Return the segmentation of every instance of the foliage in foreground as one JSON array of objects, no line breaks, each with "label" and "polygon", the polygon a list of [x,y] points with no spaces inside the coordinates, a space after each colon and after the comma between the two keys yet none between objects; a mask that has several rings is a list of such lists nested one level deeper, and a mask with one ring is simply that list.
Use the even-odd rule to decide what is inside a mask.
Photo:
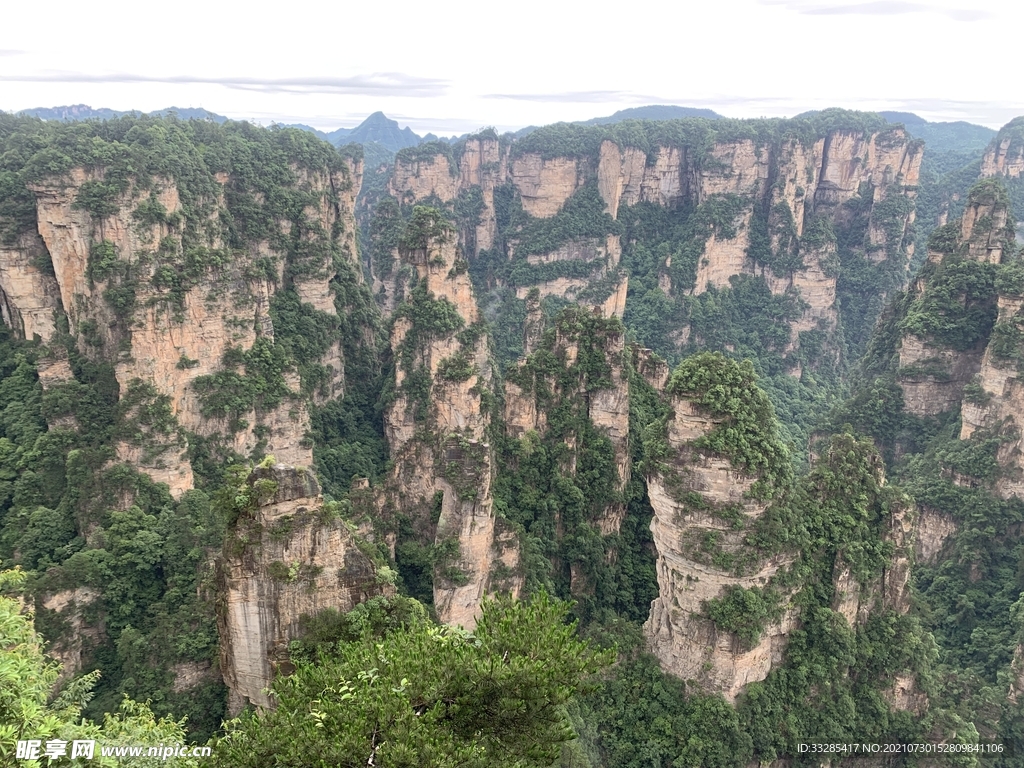
[{"label": "foliage in foreground", "polygon": [[526,603],[504,598],[485,602],[475,633],[414,619],[389,633],[385,643],[368,628],[358,640],[338,643],[333,655],[322,654],[318,664],[301,664],[293,675],[276,680],[273,689],[278,708],[260,715],[250,713],[228,724],[227,735],[218,745],[215,764],[235,768],[263,766],[415,768],[506,766],[510,768],[550,766],[575,735],[566,714],[566,705],[585,684],[586,677],[610,663],[610,655],[578,639],[576,624],[564,623],[570,606],[541,593]]},{"label": "foliage in foreground", "polygon": [[[16,760],[16,743],[20,740],[62,740],[69,743],[75,740],[96,740],[98,745],[108,746],[146,744],[185,744],[184,722],[167,717],[157,720],[148,705],[125,698],[117,715],[106,714],[102,727],[82,718],[82,709],[92,697],[92,689],[99,676],[98,671],[66,683],[53,695],[61,669],[60,664],[44,655],[42,638],[35,630],[32,617],[22,612],[20,601],[0,594],[0,765],[17,765],[23,768],[37,768],[44,763],[34,760]],[[0,572],[0,593],[20,589],[24,586],[25,574],[19,570]],[[130,758],[131,765],[197,766],[199,761],[191,758],[170,758],[168,762],[155,758]],[[98,748],[90,765],[118,766],[127,762],[116,758],[101,757]]]}]

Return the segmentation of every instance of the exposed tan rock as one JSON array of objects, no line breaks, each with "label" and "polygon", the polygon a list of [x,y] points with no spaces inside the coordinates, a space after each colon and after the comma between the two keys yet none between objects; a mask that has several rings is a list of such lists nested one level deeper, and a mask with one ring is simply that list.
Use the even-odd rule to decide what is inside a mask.
[{"label": "exposed tan rock", "polygon": [[635,353],[635,365],[637,370],[649,385],[659,392],[664,391],[671,374],[669,367],[666,361],[651,350],[644,348],[638,348]]},{"label": "exposed tan rock", "polygon": [[529,431],[542,432],[546,429],[547,423],[546,412],[537,408],[535,396],[531,393],[526,393],[515,382],[507,381],[505,385],[505,399],[504,420],[509,434],[517,438],[521,437]]},{"label": "exposed tan rock", "polygon": [[[624,154],[624,168],[629,172],[624,185],[624,200],[631,205],[640,200],[654,202],[667,207],[675,207],[692,195],[688,153],[684,149],[676,147],[659,147],[653,163],[647,166],[645,154],[634,148],[627,149]],[[640,181],[639,195],[637,197],[635,181],[638,177]],[[638,174],[638,166],[643,172]]]},{"label": "exposed tan rock", "polygon": [[48,356],[40,360],[37,364],[37,374],[41,385],[45,391],[75,379],[66,354],[60,354],[55,350]]},{"label": "exposed tan rock", "polygon": [[840,560],[836,563],[833,577],[835,588],[833,609],[844,616],[852,627],[863,626],[871,614],[880,610],[891,610],[905,614],[910,609],[910,587],[911,551],[919,543],[915,533],[916,514],[908,504],[895,508],[889,518],[887,527],[882,536],[883,541],[892,544],[894,551],[893,559],[883,570],[881,575],[866,584],[859,583],[853,575],[848,565]]},{"label": "exposed tan rock", "polygon": [[1018,643],[1015,649],[1011,665],[1011,679],[1008,694],[1008,698],[1010,702],[1015,703],[1019,701],[1021,696],[1024,691],[1024,645]]},{"label": "exposed tan rock", "polygon": [[61,591],[44,597],[41,603],[45,609],[56,612],[69,626],[68,632],[62,633],[60,640],[48,648],[48,654],[57,659],[62,665],[59,681],[71,680],[83,670],[83,654],[87,652],[91,646],[100,642],[106,632],[103,622],[93,625],[86,622],[84,613],[87,608],[100,597],[99,593],[88,587],[79,587],[74,589]]},{"label": "exposed tan rock", "polygon": [[749,273],[747,251],[749,244],[749,226],[751,212],[748,208],[736,221],[737,233],[735,238],[721,238],[713,233],[705,244],[704,253],[698,264],[696,281],[692,294],[697,295],[705,292],[711,286],[718,288],[729,287],[729,277],[745,273]]},{"label": "exposed tan rock", "polygon": [[389,194],[406,203],[417,203],[434,194],[443,202],[450,202],[456,198],[459,178],[457,170],[452,167],[447,157],[440,153],[428,158],[409,162],[396,158],[394,171],[389,182]]},{"label": "exposed tan rock", "polygon": [[55,316],[63,313],[58,288],[54,277],[41,269],[39,265],[51,261],[44,244],[37,234],[29,233],[21,236],[13,247],[0,245],[0,318],[21,337],[30,340],[37,336],[46,344],[51,338],[55,329]]},{"label": "exposed tan rock", "polygon": [[624,159],[617,144],[607,140],[600,145],[598,169],[597,173],[598,189],[607,211],[613,218],[617,217],[619,205],[625,181],[622,164]]},{"label": "exposed tan rock", "polygon": [[919,181],[922,150],[920,145],[908,141],[905,132],[898,128],[892,128],[884,134],[867,134],[835,131],[825,139],[822,162],[815,194],[816,202],[842,203],[857,195],[861,182],[869,182],[875,190],[875,201],[882,199],[885,189],[894,182],[915,188]]},{"label": "exposed tan rock", "polygon": [[240,517],[230,534],[218,570],[219,591],[218,625],[221,641],[221,669],[231,693],[232,714],[248,701],[259,707],[275,706],[266,692],[276,673],[289,671],[288,643],[301,636],[300,618],[304,614],[313,615],[329,607],[344,612],[373,596],[393,594],[393,587],[377,583],[375,565],[358,547],[354,536],[343,520],[321,520],[322,497],[313,474],[280,464],[267,468],[258,468],[249,478],[250,485],[264,479],[277,484],[272,493],[261,499],[250,517]]},{"label": "exposed tan rock", "polygon": [[536,289],[539,293],[540,298],[555,296],[572,301],[576,301],[579,294],[590,285],[590,280],[586,278],[575,278],[561,277],[531,286],[521,286],[516,289],[516,298],[522,300],[526,299],[532,290]]},{"label": "exposed tan rock", "polygon": [[[1024,384],[1012,361],[1001,360],[993,354],[990,346],[984,353],[977,381],[983,391],[983,402],[963,401],[960,440],[967,440],[979,429],[998,430],[1003,440],[995,457],[1002,470],[995,484],[995,492],[1004,498],[1013,496],[1024,497],[1024,444],[1021,415],[1024,411]],[[998,302],[998,322],[1005,322],[1020,315],[1024,310],[1024,298],[1000,295]]]},{"label": "exposed tan rock", "polygon": [[[607,259],[609,255],[608,243],[595,238],[584,240],[573,240],[553,251],[543,254],[531,254],[526,256],[527,262],[531,264],[542,264],[566,261],[577,261],[592,262]],[[620,253],[620,249],[615,250]]]},{"label": "exposed tan rock", "polygon": [[950,514],[925,506],[920,506],[916,529],[914,552],[916,561],[923,563],[930,563],[934,561],[944,546],[949,537],[957,531],[957,526]]},{"label": "exposed tan rock", "polygon": [[703,165],[699,175],[698,201],[702,202],[712,195],[721,194],[732,194],[745,195],[760,193],[768,177],[769,165],[769,154],[767,148],[760,148],[751,140],[741,140],[736,142],[716,143],[710,151],[710,160]]},{"label": "exposed tan rock", "polygon": [[520,598],[524,586],[525,578],[522,572],[517,533],[501,518],[495,520],[494,543],[490,560],[492,569],[488,586],[488,592],[511,594],[514,600]]},{"label": "exposed tan rock", "polygon": [[[435,569],[434,600],[441,621],[474,627],[481,600],[488,588],[495,533],[490,485],[492,452],[484,436],[490,418],[482,403],[482,390],[490,385],[490,367],[486,335],[482,333],[466,348],[454,332],[421,339],[413,355],[412,367],[425,369],[430,375],[428,400],[420,413],[403,387],[408,373],[403,364],[396,367],[396,399],[385,415],[385,433],[392,452],[393,469],[380,492],[377,504],[383,515],[401,514],[408,516],[417,530],[436,546],[447,547],[454,538],[458,556]],[[467,327],[477,322],[480,317],[468,273],[456,267],[459,257],[453,236],[432,239],[424,249],[402,253],[403,260],[414,268],[434,299],[452,303]],[[472,374],[462,382],[446,379],[439,374],[440,364],[461,354],[467,355]],[[413,328],[408,318],[397,317],[392,325],[391,346],[397,352]],[[431,507],[437,493],[441,493],[441,514],[435,525],[430,520]]]},{"label": "exposed tan rock", "polygon": [[606,318],[616,317],[621,319],[624,314],[628,291],[628,277],[624,276],[614,291],[605,301],[600,308],[602,316]]},{"label": "exposed tan rock", "polygon": [[[17,258],[0,259],[19,275],[4,289],[4,269],[0,265],[0,288],[9,296],[18,295],[26,279],[53,283],[46,306],[66,310],[72,333],[79,334],[87,321],[100,345],[99,350],[82,345],[84,354],[115,357],[115,373],[122,394],[138,379],[169,398],[171,411],[183,429],[206,436],[226,435],[232,449],[245,456],[264,444],[281,459],[298,465],[312,465],[311,448],[303,446],[309,415],[303,403],[287,400],[272,412],[248,414],[248,426],[233,435],[224,420],[206,418],[193,383],[197,378],[218,372],[228,348],[249,349],[259,336],[273,339],[274,328],[269,314],[270,301],[284,274],[284,260],[265,243],[257,244],[249,254],[235,254],[228,265],[210,270],[202,281],[178,299],[154,285],[152,279],[168,247],[174,249],[178,233],[171,224],[138,222],[133,214],[141,198],[151,193],[130,188],[117,200],[118,212],[99,221],[75,205],[82,184],[103,179],[103,170],[75,168],[65,178],[52,178],[34,184],[39,238],[22,246],[23,254],[49,255],[56,279],[30,275]],[[350,161],[340,172],[316,172],[295,168],[297,187],[315,194],[305,213],[310,233],[331,233],[342,255],[356,264],[354,205],[363,165]],[[156,482],[167,482],[174,497],[193,486],[184,446],[175,439],[175,451],[163,451],[154,459],[151,448],[122,442],[117,448],[119,459],[149,474]],[[118,318],[102,295],[116,278],[89,273],[90,251],[104,241],[119,261],[131,264],[136,286],[136,302],[131,317]],[[328,262],[295,280],[298,297],[323,312],[336,313],[329,283],[334,271]],[[334,344],[323,361],[333,372],[319,400],[344,393],[343,366],[340,344]],[[170,179],[155,179],[153,194],[171,216],[182,213],[178,189]],[[41,318],[42,310],[19,297],[16,312],[46,333],[52,333],[52,308],[48,327]],[[248,269],[257,259],[270,259],[277,267],[276,284]],[[285,375],[290,389],[298,395],[299,381],[295,374]],[[217,181],[226,185],[231,177],[219,173]],[[291,223],[279,222],[286,233]],[[222,245],[216,240],[209,245],[215,249]]]},{"label": "exposed tan rock", "polygon": [[[1013,243],[1013,229],[1006,206],[992,199],[971,199],[965,208],[961,221],[961,239],[968,247],[968,258],[981,262],[997,264],[1002,262],[1004,249],[1007,242]],[[984,219],[987,225],[984,229],[978,227],[979,222]]]},{"label": "exposed tan rock", "polygon": [[965,386],[979,370],[981,363],[979,356],[980,350],[966,353],[943,347],[932,346],[925,340],[911,334],[903,336],[899,352],[900,360],[899,382],[904,394],[904,407],[907,412],[920,416],[931,416],[951,410],[961,401]]},{"label": "exposed tan rock", "polygon": [[990,145],[983,156],[980,177],[1002,176],[1010,178],[1019,178],[1024,171],[1024,144],[1019,143],[1013,146],[1011,137],[1007,137],[995,141]]},{"label": "exposed tan rock", "polygon": [[490,138],[472,138],[467,140],[463,154],[459,162],[460,177],[459,182],[459,191],[468,189],[473,186],[479,186],[484,204],[484,210],[473,234],[473,247],[466,249],[475,256],[481,250],[493,248],[497,231],[496,215],[494,205],[494,187],[507,181],[507,159],[501,151],[498,140]]},{"label": "exposed tan rock", "polygon": [[[442,508],[436,531],[436,543],[441,544],[452,537],[458,541],[458,559],[445,565],[457,569],[458,575],[454,580],[443,570],[434,574],[434,603],[439,617],[446,623],[461,625],[468,628],[474,627],[480,611],[480,604],[489,587],[495,537],[495,520],[492,508],[490,481],[491,475],[491,454],[488,444],[450,437],[445,447],[445,479],[438,479],[435,487],[443,493]],[[453,476],[457,478],[454,483],[449,481]]]},{"label": "exposed tan rock", "polygon": [[[716,531],[726,551],[740,546],[740,535],[726,522],[683,501],[685,491],[698,492],[705,501],[715,505],[737,505],[749,521],[761,516],[766,506],[746,496],[755,479],[736,471],[727,460],[702,455],[691,447],[693,441],[714,428],[714,421],[695,410],[688,400],[676,397],[671,400],[674,414],[668,425],[671,470],[676,480],[660,473],[648,478],[648,492],[654,512],[651,527],[658,556],[656,569],[659,591],[643,630],[650,646],[664,671],[734,700],[747,684],[765,679],[771,669],[781,663],[787,636],[796,624],[795,610],[787,609],[780,621],[766,628],[756,646],[744,648],[736,635],[718,630],[704,614],[704,601],[722,596],[726,587],[737,586],[748,588],[763,586],[789,560],[774,558],[763,563],[755,572],[740,576],[694,559],[693,544],[709,531]],[[658,379],[657,365],[651,372]]]},{"label": "exposed tan rock", "polygon": [[772,204],[784,202],[792,213],[797,237],[802,236],[807,216],[812,209],[824,152],[825,138],[819,139],[809,146],[794,138],[782,143],[779,156],[779,177],[776,182]]},{"label": "exposed tan rock", "polygon": [[546,161],[538,154],[524,154],[511,161],[510,168],[510,178],[520,193],[525,212],[539,218],[548,218],[555,215],[567,199],[582,185],[581,170],[576,160],[572,158],[554,158]]},{"label": "exposed tan rock", "polygon": [[208,660],[203,662],[183,662],[173,665],[174,678],[172,688],[173,693],[181,693],[193,689],[202,684],[219,680],[218,672]]},{"label": "exposed tan rock", "polygon": [[[628,382],[622,364],[624,349],[624,340],[622,334],[608,337],[605,351],[606,358],[611,364],[611,386],[590,392],[588,400],[588,417],[596,428],[608,436],[615,452],[616,469],[618,480],[617,490],[622,490],[629,479],[630,474],[629,437],[629,393]],[[608,530],[601,530],[605,534],[618,531],[621,516],[617,521],[611,520],[603,524]],[[612,518],[616,516],[610,513]]]}]

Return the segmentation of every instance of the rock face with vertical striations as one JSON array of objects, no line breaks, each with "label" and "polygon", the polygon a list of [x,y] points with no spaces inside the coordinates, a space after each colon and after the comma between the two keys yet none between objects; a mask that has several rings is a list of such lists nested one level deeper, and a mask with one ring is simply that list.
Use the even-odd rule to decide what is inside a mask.
[{"label": "rock face with vertical striations", "polygon": [[[782,660],[788,634],[796,625],[797,611],[787,604],[761,631],[755,643],[744,642],[736,633],[719,629],[706,612],[707,601],[724,597],[732,588],[764,588],[776,574],[790,564],[796,555],[756,556],[748,563],[738,566],[747,551],[744,532],[756,524],[769,505],[751,493],[758,478],[740,469],[727,458],[694,445],[722,423],[684,394],[668,394],[671,413],[665,428],[665,460],[647,480],[650,501],[655,513],[651,526],[658,555],[657,572],[659,591],[643,629],[653,652],[665,671],[733,701],[747,684],[764,679]],[[652,387],[665,379],[655,369],[648,372]],[[676,388],[669,382],[668,393]]]},{"label": "rock face with vertical striations", "polygon": [[488,397],[491,377],[486,337],[464,261],[459,257],[453,229],[435,213],[422,209],[408,226],[400,258],[413,269],[415,284],[404,303],[396,308],[390,343],[396,360],[395,399],[385,414],[385,430],[395,467],[384,483],[380,498],[380,514],[390,520],[409,519],[419,538],[438,553],[433,574],[433,600],[442,621],[474,627],[482,597],[488,590],[492,560],[499,559],[490,486],[492,453],[485,433],[490,419],[483,399]]},{"label": "rock face with vertical striations", "polygon": [[355,535],[343,520],[326,518],[318,483],[310,471],[279,464],[257,467],[246,481],[248,503],[230,529],[218,571],[218,627],[221,639],[221,670],[230,692],[229,709],[236,714],[247,702],[263,708],[274,706],[266,692],[277,673],[289,671],[288,643],[302,636],[300,618],[329,608],[344,612],[374,596],[394,594],[394,587],[377,583],[375,563],[360,549]]},{"label": "rock face with vertical striations", "polygon": [[[906,318],[902,322],[903,334],[899,347],[898,381],[903,391],[906,411],[918,416],[931,416],[952,410],[961,403],[965,386],[980,374],[985,391],[1003,390],[1000,367],[985,348],[993,322],[1009,322],[1015,311],[1013,297],[1000,297],[996,308],[994,282],[995,268],[1002,260],[1002,253],[1012,247],[1013,231],[1007,224],[1008,211],[1004,193],[986,180],[972,189],[961,221],[944,225],[931,239],[927,263],[911,287]],[[965,402],[963,437],[968,437],[985,418],[975,406]]]},{"label": "rock face with vertical striations", "polygon": [[[620,317],[625,302],[607,301],[626,282],[619,266],[624,222],[632,220],[634,206],[651,205],[678,213],[680,225],[689,218],[701,247],[691,267],[682,268],[663,256],[664,289],[673,296],[698,295],[712,288],[726,290],[737,275],[763,276],[773,294],[793,296],[802,309],[791,323],[790,353],[799,349],[801,332],[818,330],[833,335],[840,330],[837,290],[840,240],[855,256],[889,264],[895,276],[905,275],[913,249],[910,236],[922,151],[899,127],[859,122],[838,116],[813,122],[798,121],[751,128],[739,137],[699,121],[679,121],[678,133],[653,133],[635,146],[633,135],[592,128],[593,136],[582,130],[572,151],[560,153],[557,126],[506,144],[489,132],[468,138],[459,153],[441,145],[425,145],[399,154],[388,192],[398,201],[411,204],[431,198],[452,207],[468,260],[483,254],[509,262],[510,272],[494,281],[514,288],[520,301],[535,287],[542,295],[597,306]],[[877,295],[866,312],[879,313],[884,297]]]},{"label": "rock face with vertical striations", "polygon": [[1002,128],[990,144],[982,158],[981,170],[980,174],[982,178],[1001,176],[1008,179],[1018,179],[1024,172],[1024,118],[1019,117],[1012,120]]},{"label": "rock face with vertical striations", "polygon": [[[329,283],[336,270],[329,257],[331,250],[355,265],[354,203],[361,175],[361,162],[339,158],[334,168],[290,167],[293,189],[305,197],[305,206],[290,219],[282,215],[267,226],[268,234],[242,248],[231,245],[231,234],[221,228],[218,216],[228,215],[239,196],[246,194],[230,173],[216,173],[198,182],[190,178],[186,207],[178,180],[165,176],[131,180],[96,213],[80,202],[107,181],[104,167],[73,167],[64,175],[43,177],[28,185],[35,197],[36,231],[26,233],[0,254],[0,303],[5,321],[27,338],[52,339],[56,317],[63,316],[83,355],[113,362],[121,394],[147,387],[151,398],[166,402],[174,421],[173,435],[153,436],[147,445],[119,442],[118,457],[167,485],[176,497],[194,485],[184,433],[222,440],[225,449],[243,456],[264,449],[294,464],[312,465],[312,453],[303,440],[309,421],[296,373],[282,371],[280,404],[228,415],[211,404],[201,381],[225,370],[224,359],[232,350],[249,351],[260,339],[273,343],[275,331],[270,309],[276,293],[289,288],[318,312],[337,315]],[[344,393],[343,358],[338,342],[331,345],[322,359],[329,375],[316,396],[321,401]],[[205,242],[199,246],[193,231],[205,231]]]},{"label": "rock face with vertical striations", "polygon": [[[996,485],[996,492],[1005,498],[1024,495],[1024,436],[1024,382],[1021,378],[1021,361],[1024,357],[1020,328],[1024,320],[1024,282],[1021,278],[1020,260],[1018,255],[1012,264],[1007,264],[993,291],[996,303],[994,323],[981,359],[976,379],[977,390],[963,401],[960,440],[966,440],[981,433],[998,434],[1002,440],[996,457],[1001,470]],[[985,180],[976,185],[964,213],[962,229],[963,245],[968,257],[985,263],[998,264],[1016,251],[1012,226],[1008,220],[1008,201],[1003,187],[993,180]]]}]

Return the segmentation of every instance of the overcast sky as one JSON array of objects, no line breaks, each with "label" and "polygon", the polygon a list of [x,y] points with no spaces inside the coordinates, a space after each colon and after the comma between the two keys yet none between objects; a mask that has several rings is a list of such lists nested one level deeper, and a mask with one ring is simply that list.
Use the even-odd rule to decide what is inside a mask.
[{"label": "overcast sky", "polygon": [[296,0],[268,5],[179,0],[171,4],[137,0],[51,1],[45,4],[5,3],[0,36],[0,109],[9,111],[72,104],[148,111],[165,107],[202,107],[233,118],[306,123],[322,129],[353,126],[378,109],[420,133],[461,133],[493,124],[498,130],[606,115],[625,107],[662,103],[707,107],[733,117],[784,116],[827,106],[911,111],[931,120],[967,120],[996,128],[1024,111],[1024,91],[1015,86],[1024,3],[992,0],[711,0],[704,2],[633,0],[608,5],[540,0],[360,3]]}]

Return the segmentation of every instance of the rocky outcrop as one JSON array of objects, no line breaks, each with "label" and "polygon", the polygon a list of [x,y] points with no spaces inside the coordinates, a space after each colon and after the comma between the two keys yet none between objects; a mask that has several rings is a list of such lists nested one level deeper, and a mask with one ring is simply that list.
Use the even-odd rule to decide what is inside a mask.
[{"label": "rocky outcrop", "polygon": [[[260,449],[293,464],[312,465],[312,453],[304,438],[309,422],[296,373],[283,373],[291,398],[270,409],[257,408],[229,419],[209,410],[195,381],[223,370],[225,355],[232,350],[248,350],[259,338],[274,339],[269,303],[286,282],[286,258],[279,243],[259,242],[246,251],[228,251],[218,217],[227,204],[223,190],[232,183],[229,174],[217,174],[218,196],[206,221],[189,222],[176,181],[168,178],[153,178],[146,187],[130,184],[101,215],[94,215],[78,203],[84,191],[104,182],[104,168],[90,169],[74,168],[64,177],[43,179],[30,186],[36,198],[37,233],[28,233],[0,252],[0,313],[7,324],[27,338],[38,336],[45,342],[53,336],[57,315],[64,315],[83,355],[115,361],[115,373],[122,396],[138,382],[153,387],[158,396],[166,397],[179,432],[163,446],[126,441],[117,446],[118,458],[168,485],[176,497],[194,485],[183,436],[186,431],[221,440],[225,449],[244,456]],[[312,202],[302,213],[304,228],[297,237],[308,242],[311,253],[324,246],[316,237],[330,238],[341,255],[356,264],[354,206],[361,175],[361,162],[349,161],[338,171],[294,169],[296,187],[309,192]],[[291,283],[300,299],[321,312],[337,314],[329,282],[334,269],[326,262],[297,270]],[[329,374],[315,398],[320,402],[344,394],[341,342],[335,342],[322,360]],[[182,234],[187,226],[206,227],[211,238],[202,256],[184,252]],[[137,214],[143,202],[160,213],[149,217]],[[292,232],[293,221],[276,221],[281,232]],[[260,265],[274,264],[275,276]]]},{"label": "rocky outcrop", "polygon": [[923,540],[914,509],[907,498],[903,504],[894,506],[887,520],[881,541],[892,546],[893,556],[880,575],[867,584],[858,583],[849,566],[840,559],[835,564],[833,579],[835,590],[833,609],[844,616],[851,627],[863,626],[871,614],[883,610],[891,610],[905,615],[910,609],[910,577],[913,551],[923,544],[934,545],[934,531],[928,531],[924,533],[928,541]]},{"label": "rocky outcrop", "polygon": [[[763,588],[776,573],[793,559],[775,556],[751,566],[741,574],[718,566],[705,550],[706,541],[722,552],[736,554],[744,549],[742,530],[721,511],[729,508],[748,525],[765,512],[766,505],[748,496],[756,479],[736,470],[726,459],[703,454],[691,444],[714,428],[715,421],[696,410],[686,398],[672,397],[673,415],[667,426],[668,461],[662,470],[648,478],[648,493],[655,514],[651,524],[657,554],[658,595],[643,629],[650,647],[665,671],[733,701],[748,683],[763,680],[782,660],[788,633],[795,627],[796,610],[786,606],[780,618],[764,628],[756,644],[744,644],[736,634],[718,629],[705,612],[705,601],[724,596],[728,588]],[[660,379],[656,368],[650,372]]]},{"label": "rocky outcrop", "polygon": [[502,151],[496,135],[483,135],[467,139],[459,164],[459,190],[468,190],[475,186],[480,187],[483,209],[470,237],[464,237],[467,247],[467,251],[475,256],[479,251],[493,248],[497,237],[497,224],[494,199],[495,187],[505,182],[506,177]]},{"label": "rocky outcrop", "polygon": [[[491,379],[487,342],[469,278],[458,252],[453,231],[444,228],[424,241],[421,248],[403,251],[402,259],[415,270],[419,286],[398,310],[392,328],[391,345],[396,357],[395,401],[385,413],[385,430],[394,464],[392,472],[380,491],[379,511],[387,520],[402,516],[411,519],[419,537],[441,553],[434,568],[434,601],[440,620],[473,628],[483,596],[489,589],[492,564],[500,560],[490,488],[492,454],[485,435],[489,420],[484,401]],[[432,520],[434,503],[440,497],[440,515]]]},{"label": "rocky outcrop", "polygon": [[919,507],[914,546],[915,561],[921,563],[933,563],[944,547],[947,541],[958,529],[955,520],[947,513],[923,505]]},{"label": "rocky outcrop", "polygon": [[613,217],[617,217],[620,205],[632,206],[640,202],[651,202],[666,207],[675,207],[690,198],[692,185],[687,148],[657,146],[652,162],[648,162],[648,155],[637,147],[621,146],[611,141],[601,143],[597,172],[598,187],[607,209]]},{"label": "rocky outcrop", "polygon": [[[939,340],[906,332],[900,341],[898,381],[903,390],[906,411],[919,416],[931,416],[950,411],[961,403],[967,385],[979,376],[985,392],[1002,394],[1010,371],[980,346],[984,339],[971,348],[953,347]],[[1004,191],[991,182],[981,182],[972,189],[957,231],[949,234],[950,242],[941,244],[942,251],[929,251],[926,268],[910,287],[916,303],[910,307],[910,313],[935,312],[934,304],[942,304],[942,296],[932,303],[929,291],[929,275],[962,259],[988,264],[999,264],[1013,249],[1013,229],[1008,219],[1008,202]],[[967,439],[982,422],[996,423],[982,412],[989,409],[964,401],[962,439]],[[1011,323],[1021,307],[1021,301],[1013,297],[998,297],[997,323]],[[964,306],[969,298],[963,292],[957,298]],[[939,291],[953,290],[948,286],[940,286]]]},{"label": "rocky outcrop", "polygon": [[[697,216],[716,221],[700,236],[704,243],[691,284],[673,286],[666,261],[662,289],[671,294],[700,294],[711,288],[728,288],[734,275],[763,275],[775,294],[790,292],[802,300],[803,314],[792,323],[789,352],[797,350],[801,331],[822,330],[830,334],[838,330],[837,282],[838,262],[835,234],[826,235],[864,217],[864,253],[870,260],[896,259],[905,269],[914,250],[909,236],[922,154],[920,142],[911,141],[899,126],[880,131],[833,129],[813,138],[784,133],[773,139],[733,138],[714,140],[714,133],[695,126],[692,141],[657,143],[645,150],[609,139],[600,142],[592,155],[552,156],[530,149],[505,148],[491,135],[470,138],[458,159],[457,186],[449,188],[449,162],[440,149],[432,161],[421,157],[415,166],[400,162],[390,185],[391,195],[404,202],[420,201],[432,194],[445,203],[478,186],[484,200],[479,222],[462,233],[462,246],[471,260],[483,249],[500,246],[493,192],[501,183],[510,185],[528,218],[549,219],[558,215],[569,201],[594,183],[611,219],[620,219],[623,208],[646,202],[672,209],[698,208]],[[548,253],[529,255],[530,263],[574,262],[542,283],[520,282],[515,285],[517,298],[523,300],[534,287],[542,294],[579,303],[599,294],[598,307],[606,303],[607,285],[619,260],[610,241],[604,247],[591,236],[556,244]],[[595,261],[604,258],[608,264],[585,275],[574,263]],[[513,232],[506,237],[506,258],[515,259],[517,240]],[[766,227],[770,241],[769,254],[753,235]],[[723,200],[734,210],[730,221],[717,220]],[[621,316],[615,303],[606,316]],[[809,235],[808,224],[821,220]]]},{"label": "rocky outcrop", "polygon": [[999,176],[1012,179],[1019,178],[1024,172],[1024,134],[1022,130],[1024,126],[1024,120],[1018,117],[1003,127],[989,145],[983,156],[980,177],[985,178]]},{"label": "rocky outcrop", "polygon": [[978,351],[961,352],[909,334],[903,337],[899,351],[899,382],[904,394],[904,406],[907,412],[919,416],[932,416],[949,411],[960,403],[965,387],[977,373],[980,367]]},{"label": "rocky outcrop", "polygon": [[[556,321],[553,338],[538,347],[544,359],[555,359],[560,370],[556,373],[549,367],[538,369],[535,365],[536,358],[530,356],[518,366],[508,371],[505,384],[504,422],[509,436],[521,439],[529,433],[535,438],[543,439],[549,436],[548,413],[561,413],[559,421],[565,422],[567,413],[572,413],[579,421],[586,420],[610,442],[614,456],[615,477],[613,487],[615,494],[622,494],[630,478],[629,383],[626,369],[624,330],[617,318],[601,316],[600,312],[581,307],[560,316]],[[605,536],[618,533],[625,513],[625,501],[616,501],[601,508],[593,522],[600,533]],[[553,436],[567,448],[563,471],[570,476],[576,475],[580,446],[577,431],[571,428],[567,433]],[[582,582],[576,580],[572,587],[583,589]],[[594,369],[603,369],[603,375],[595,375]]]},{"label": "rocky outcrop", "polygon": [[14,245],[0,245],[0,319],[18,335],[29,340],[37,337],[44,343],[48,342],[54,334],[56,317],[64,312],[54,275],[49,270],[50,264],[45,245],[36,233],[26,233],[19,237]]},{"label": "rocky outcrop", "polygon": [[748,272],[749,227],[752,213],[747,210],[732,222],[736,232],[735,236],[719,238],[718,234],[713,232],[704,245],[704,252],[698,264],[695,283],[693,290],[694,295],[706,292],[710,287],[721,288],[729,287],[729,278]]},{"label": "rocky outcrop", "polygon": [[[999,345],[990,342],[985,351],[975,383],[980,387],[980,392],[963,402],[960,440],[967,440],[980,430],[997,430],[1004,439],[997,453],[997,458],[1001,471],[995,485],[996,492],[1005,498],[1024,495],[1024,415],[1024,381],[1013,357],[1005,357]],[[1024,321],[1024,296],[1000,295],[998,299],[997,327],[1012,328]]]},{"label": "rocky outcrop", "polygon": [[540,155],[531,153],[516,157],[510,162],[509,177],[521,196],[523,208],[527,214],[540,218],[549,218],[555,215],[566,201],[582,186],[583,181],[580,164],[576,159],[565,157],[545,159]]},{"label": "rocky outcrop", "polygon": [[278,464],[256,468],[247,480],[249,503],[230,530],[218,569],[218,629],[221,641],[221,669],[229,691],[229,709],[235,714],[248,702],[260,707],[272,707],[274,703],[266,691],[277,674],[289,672],[288,642],[302,637],[301,617],[330,608],[343,612],[374,596],[393,594],[393,587],[378,582],[376,565],[363,551],[347,524],[324,511],[318,483],[310,471]]},{"label": "rocky outcrop", "polygon": [[86,587],[79,587],[61,591],[44,597],[40,603],[45,610],[55,612],[68,628],[48,650],[48,654],[57,659],[61,664],[60,681],[73,679],[81,673],[86,656],[105,636],[104,622],[90,623],[86,618],[87,609],[101,596],[96,590]]},{"label": "rocky outcrop", "polygon": [[396,158],[394,170],[388,186],[388,193],[405,204],[418,203],[430,197],[435,197],[444,203],[454,200],[459,188],[459,171],[452,164],[447,155],[442,153],[430,154],[418,148],[411,155],[400,153]]}]

